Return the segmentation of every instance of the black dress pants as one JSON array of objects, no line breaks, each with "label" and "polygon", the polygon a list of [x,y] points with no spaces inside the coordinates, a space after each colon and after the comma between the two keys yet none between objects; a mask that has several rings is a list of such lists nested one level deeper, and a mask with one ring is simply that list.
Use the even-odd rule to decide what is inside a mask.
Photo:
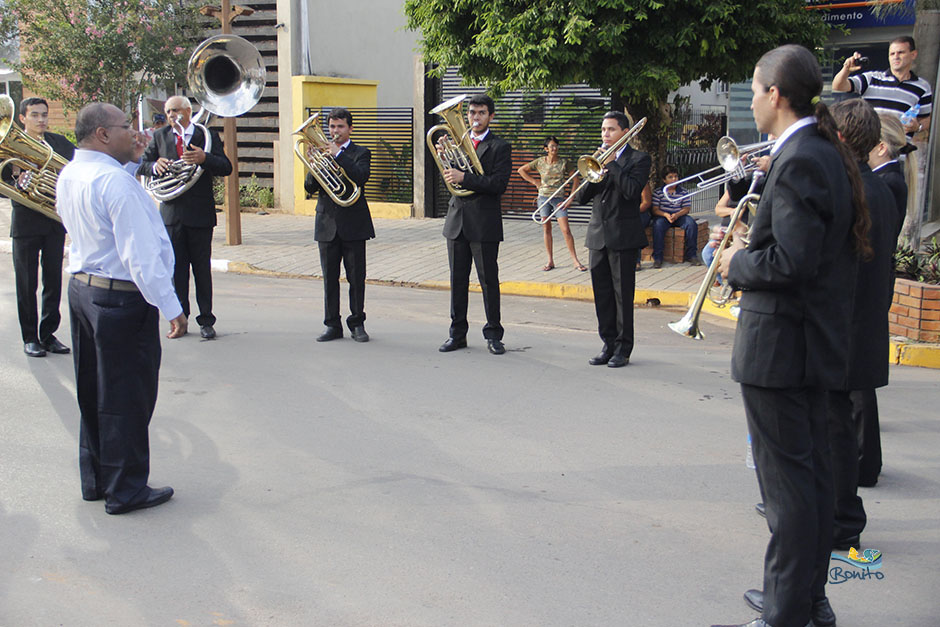
[{"label": "black dress pants", "polygon": [[763,584],[764,598],[763,620],[775,627],[804,627],[810,620],[812,602],[824,597],[832,542],[833,500],[832,477],[827,422],[827,391],[814,388],[773,389],[741,384],[742,393],[757,471],[762,489],[771,538],[765,555]]},{"label": "black dress pants", "polygon": [[633,305],[635,290],[635,270],[638,253],[638,249],[615,250],[608,248],[598,250],[590,249],[589,260],[599,336],[603,340],[605,353],[616,354],[629,358],[634,346],[634,326]]},{"label": "black dress pants", "polygon": [[882,453],[877,398],[875,389],[852,391],[850,395],[852,402],[853,421],[855,425],[858,448],[858,485],[868,487],[874,486],[877,482],[882,466]]},{"label": "black dress pants", "polygon": [[349,302],[350,314],[345,321],[350,330],[358,326],[363,326],[366,316],[364,312],[364,299],[366,272],[366,240],[344,241],[337,237],[329,242],[318,242],[321,267],[324,279],[324,326],[341,329],[340,306],[340,262],[342,261],[349,286]]},{"label": "black dress pants", "polygon": [[[17,237],[12,238],[13,257],[18,315],[23,343],[46,341],[55,333],[61,321],[60,306],[62,283],[63,250],[65,239],[65,232],[57,230],[45,235]],[[37,313],[37,293],[40,268],[41,266],[42,284],[41,315]]]},{"label": "black dress pants", "polygon": [[149,423],[156,403],[161,352],[158,310],[145,301],[140,293],[93,287],[72,278],[68,288],[77,394],[80,413],[80,440],[79,459],[83,497],[89,500],[104,497],[109,508],[120,507],[146,498],[149,473]]},{"label": "black dress pants", "polygon": [[834,503],[834,541],[842,541],[861,534],[866,524],[867,519],[862,500],[857,494],[859,461],[857,432],[853,418],[853,405],[850,391],[832,391],[829,395],[828,425],[833,473]]},{"label": "black dress pants", "polygon": [[478,279],[482,290],[486,322],[482,332],[485,339],[502,340],[504,333],[500,316],[500,288],[498,274],[498,256],[499,242],[470,242],[462,232],[456,239],[447,239],[451,289],[451,316],[450,337],[459,340],[464,339],[469,331],[467,318],[469,281],[471,264],[476,266]]},{"label": "black dress pants", "polygon": [[189,293],[190,267],[195,285],[196,300],[199,311],[196,321],[199,326],[215,325],[216,319],[212,312],[211,248],[212,243],[213,227],[189,227],[178,223],[166,226],[173,248],[175,257],[174,286],[185,316],[189,319],[190,313]]}]

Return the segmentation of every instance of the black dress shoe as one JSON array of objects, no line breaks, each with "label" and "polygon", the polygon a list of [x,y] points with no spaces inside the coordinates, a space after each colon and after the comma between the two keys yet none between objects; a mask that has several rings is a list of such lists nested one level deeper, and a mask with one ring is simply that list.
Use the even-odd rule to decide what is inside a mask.
[{"label": "black dress shoe", "polygon": [[46,356],[46,352],[41,345],[37,342],[29,342],[24,345],[24,353],[32,357],[42,357]]},{"label": "black dress shoe", "polygon": [[593,366],[606,365],[611,359],[613,353],[606,351],[602,351],[594,357],[589,360],[589,364]]},{"label": "black dress shoe", "polygon": [[[822,598],[813,602],[811,610],[811,624],[815,627],[832,627],[836,625],[836,618],[831,606],[827,597]],[[763,612],[763,591],[755,589],[749,589],[744,594],[744,600],[749,607],[758,612]]]},{"label": "black dress shoe", "polygon": [[503,355],[506,351],[504,344],[500,340],[494,339],[488,339],[487,342],[487,347],[489,352],[494,355]]},{"label": "black dress shoe", "polygon": [[629,364],[629,358],[618,354],[614,354],[608,361],[607,366],[610,368],[616,368],[623,367]]},{"label": "black dress shoe", "polygon": [[351,336],[354,341],[359,342],[368,342],[370,338],[368,334],[365,331],[363,326],[356,326],[351,329]]},{"label": "black dress shoe", "polygon": [[102,492],[95,492],[83,493],[82,497],[84,501],[96,501],[100,500],[105,497]]},{"label": "black dress shoe", "polygon": [[762,502],[755,504],[755,509],[758,514],[763,517],[766,518],[766,513],[765,504]]},{"label": "black dress shoe", "polygon": [[848,550],[853,547],[859,550],[860,546],[860,537],[857,533],[856,535],[838,539],[834,539],[833,544],[833,548],[839,550]]},{"label": "black dress shoe", "polygon": [[467,348],[467,343],[466,338],[456,339],[451,337],[446,340],[439,348],[439,352],[451,352],[463,348]]},{"label": "black dress shoe", "polygon": [[216,339],[216,334],[213,325],[201,325],[200,330],[200,334],[203,339]]},{"label": "black dress shoe", "polygon": [[343,337],[343,333],[341,328],[333,327],[326,327],[325,329],[316,339],[317,342],[323,342],[335,340]]},{"label": "black dress shoe", "polygon": [[113,515],[124,514],[136,510],[154,507],[166,502],[173,496],[174,492],[172,488],[168,486],[161,488],[147,488],[149,492],[148,496],[142,500],[131,504],[112,506],[106,505],[105,509],[106,513]]},{"label": "black dress shoe", "polygon": [[70,348],[62,343],[56,338],[54,336],[50,336],[49,338],[41,342],[43,348],[48,352],[59,354],[66,354],[70,353]]}]

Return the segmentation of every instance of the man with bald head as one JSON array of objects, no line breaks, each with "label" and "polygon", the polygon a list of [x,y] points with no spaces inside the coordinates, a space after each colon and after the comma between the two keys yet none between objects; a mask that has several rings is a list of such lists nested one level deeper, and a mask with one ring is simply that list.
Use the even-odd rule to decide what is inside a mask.
[{"label": "man with bald head", "polygon": [[204,149],[206,141],[204,126],[192,124],[192,105],[185,96],[173,96],[166,101],[165,108],[168,124],[155,132],[153,138],[144,153],[138,175],[161,176],[175,160],[198,165],[203,169],[203,174],[191,188],[176,198],[161,203],[160,211],[174,250],[176,261],[174,275],[175,290],[188,320],[190,312],[189,297],[190,266],[192,271],[199,314],[196,318],[203,339],[215,339],[215,319],[212,310],[211,247],[213,229],[217,223],[213,189],[213,177],[231,175],[232,165],[224,153],[221,139],[216,132],[211,131],[211,147],[208,153]]},{"label": "man with bald head", "polygon": [[109,103],[91,103],[77,114],[75,131],[78,147],[73,160],[60,173],[56,186],[57,210],[71,237],[68,272],[72,274],[68,289],[77,395],[80,412],[80,464],[82,495],[86,501],[104,500],[107,514],[120,514],[165,503],[173,494],[172,488],[149,488],[149,424],[156,402],[160,360],[159,313],[170,321],[169,339],[182,336],[186,319],[172,285],[173,250],[165,229],[140,184],[122,166],[135,157],[136,137],[124,113]]}]

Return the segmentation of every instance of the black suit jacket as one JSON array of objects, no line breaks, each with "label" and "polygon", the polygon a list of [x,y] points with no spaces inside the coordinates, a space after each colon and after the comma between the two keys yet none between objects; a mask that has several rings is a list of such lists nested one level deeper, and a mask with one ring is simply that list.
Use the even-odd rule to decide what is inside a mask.
[{"label": "black suit jacket", "polygon": [[743,289],[732,357],[732,376],[737,382],[769,388],[816,387],[835,389],[845,381],[857,259],[851,235],[854,212],[851,201],[851,188],[841,157],[833,145],[819,135],[814,124],[796,131],[773,157],[751,229],[749,246],[732,257],[728,278],[733,285]]},{"label": "black suit jacket", "polygon": [[602,182],[588,184],[576,197],[575,202],[579,204],[592,204],[592,211],[586,234],[586,247],[593,250],[600,250],[606,247],[613,250],[642,249],[649,244],[640,217],[639,207],[643,188],[648,181],[651,167],[651,157],[646,153],[638,151],[627,145],[617,159],[606,166],[608,171]]},{"label": "black suit jacket", "polygon": [[471,242],[491,242],[503,240],[503,230],[501,206],[501,197],[508,185],[512,169],[512,149],[510,144],[490,131],[476,149],[484,174],[466,173],[461,186],[476,193],[463,197],[451,196],[443,230],[444,237],[455,240],[462,233]]},{"label": "black suit jacket", "polygon": [[[201,166],[204,171],[199,180],[186,192],[177,198],[167,202],[161,203],[160,210],[165,225],[180,224],[191,227],[213,227],[217,224],[212,182],[214,176],[226,176],[232,173],[232,164],[224,153],[221,139],[215,131],[210,130],[212,143],[211,150],[206,152],[205,162]],[[171,126],[167,126],[156,131],[152,140],[143,154],[141,164],[137,171],[138,175],[153,176],[153,164],[161,157],[167,158],[172,161],[178,159],[176,148],[176,137]],[[189,143],[194,146],[204,147],[205,139],[203,131],[197,126]]]},{"label": "black suit jacket", "polygon": [[370,212],[365,196],[365,185],[370,176],[371,160],[371,151],[350,141],[346,149],[336,157],[337,164],[341,166],[347,175],[362,190],[355,204],[348,207],[339,206],[322,190],[318,181],[308,172],[305,181],[305,190],[311,194],[318,193],[314,235],[316,241],[331,241],[337,237],[344,241],[356,241],[374,238],[375,234]]},{"label": "black suit jacket", "polygon": [[908,191],[907,186],[901,166],[898,162],[886,164],[876,172],[887,185],[893,196],[896,209],[895,222],[895,240],[900,234],[906,214]]},{"label": "black suit jacket", "polygon": [[[57,232],[65,233],[64,226],[59,222],[50,218],[35,210],[11,200],[12,209],[10,237],[42,236]],[[65,137],[56,133],[46,132],[43,140],[52,147],[55,152],[67,160],[72,160],[74,156],[75,146]],[[9,185],[14,184],[11,168],[4,168],[2,175],[3,181]]]},{"label": "black suit jacket", "polygon": [[896,219],[895,200],[887,184],[864,163],[859,163],[871,220],[869,239],[874,253],[871,260],[859,262],[855,287],[854,308],[852,320],[847,381],[839,388],[845,391],[872,389],[888,384],[888,362],[889,344],[888,315],[893,295],[893,259],[897,237],[894,230]]}]

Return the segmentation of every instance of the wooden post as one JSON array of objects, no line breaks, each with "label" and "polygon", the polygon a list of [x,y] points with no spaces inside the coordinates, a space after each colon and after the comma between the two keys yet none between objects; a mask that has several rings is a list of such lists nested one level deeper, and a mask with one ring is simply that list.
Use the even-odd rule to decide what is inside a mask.
[{"label": "wooden post", "polygon": [[[225,153],[233,168],[231,175],[226,178],[225,185],[225,198],[224,203],[226,223],[226,244],[231,245],[238,245],[242,244],[240,212],[238,152],[237,145],[236,118],[224,118],[223,127],[223,140]],[[232,34],[231,22],[240,15],[250,15],[254,12],[252,8],[231,5],[231,0],[222,0],[222,7],[206,6],[199,10],[202,14],[214,17],[220,20],[222,34]]]}]

